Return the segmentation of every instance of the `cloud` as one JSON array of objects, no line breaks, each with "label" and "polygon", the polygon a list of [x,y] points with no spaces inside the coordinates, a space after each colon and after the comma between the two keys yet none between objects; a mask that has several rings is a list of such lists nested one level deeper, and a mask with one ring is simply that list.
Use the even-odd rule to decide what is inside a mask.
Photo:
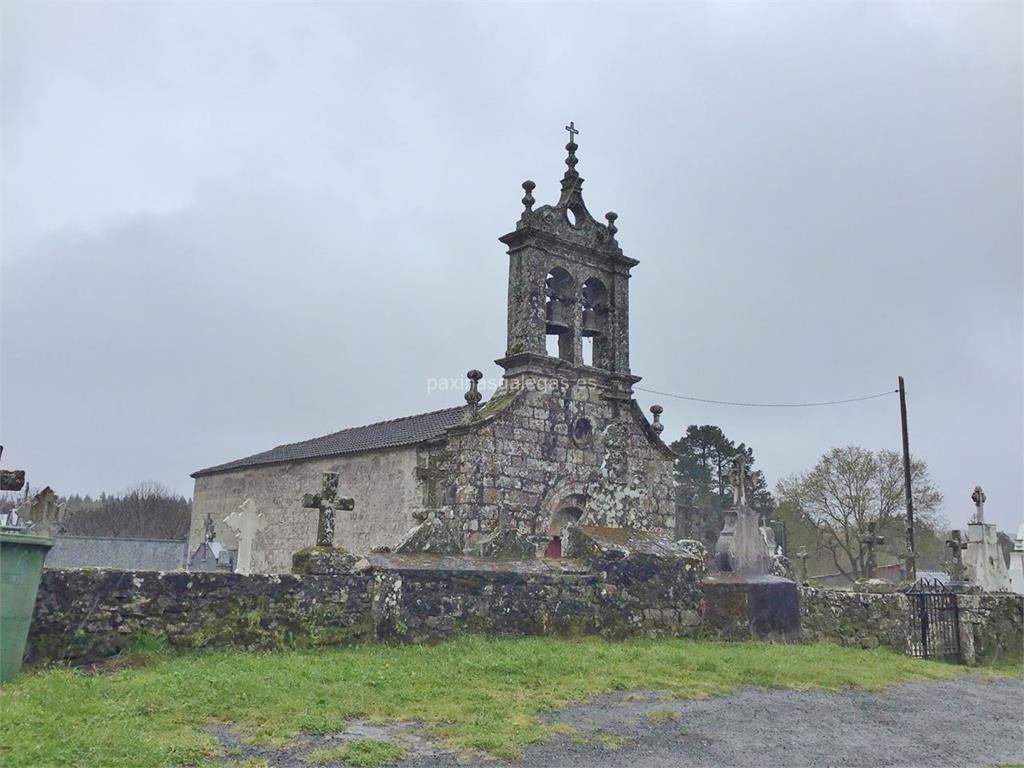
[{"label": "cloud", "polygon": [[[911,449],[930,463],[954,525],[966,521],[973,485],[985,485],[994,519],[1014,531],[1022,504],[1022,132],[1020,5],[742,5],[622,6],[102,5],[7,4],[4,8],[2,411],[6,459],[65,492],[115,490],[150,477],[188,493],[192,469],[340,428],[460,403],[459,392],[427,393],[427,380],[457,377],[473,366],[492,378],[504,347],[506,258],[498,241],[519,216],[522,179],[534,179],[539,204],[555,199],[564,156],[562,124],[576,120],[585,197],[596,216],[615,209],[625,252],[641,260],[631,283],[632,366],[650,388],[713,398],[762,401],[825,400],[881,391],[905,374],[910,389]],[[678,436],[689,423],[712,423],[753,446],[770,479],[807,468],[834,444],[898,448],[899,428],[895,399],[804,412],[703,406],[640,393],[640,402],[665,404],[666,437]]]}]

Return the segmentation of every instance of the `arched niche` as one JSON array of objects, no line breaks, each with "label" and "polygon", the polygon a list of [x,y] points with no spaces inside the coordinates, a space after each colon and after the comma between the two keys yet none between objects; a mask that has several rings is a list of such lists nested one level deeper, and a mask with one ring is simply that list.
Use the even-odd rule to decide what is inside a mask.
[{"label": "arched niche", "polygon": [[546,348],[548,354],[573,363],[574,345],[574,326],[572,314],[575,302],[575,284],[571,275],[562,267],[554,267],[548,273],[545,279],[545,326]]}]

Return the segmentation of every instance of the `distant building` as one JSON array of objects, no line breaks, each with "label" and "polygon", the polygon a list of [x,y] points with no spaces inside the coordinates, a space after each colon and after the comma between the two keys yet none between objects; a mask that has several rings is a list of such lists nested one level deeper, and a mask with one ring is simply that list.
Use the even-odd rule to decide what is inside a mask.
[{"label": "distant building", "polygon": [[54,536],[54,545],[46,557],[45,567],[66,569],[99,568],[130,570],[148,570],[171,571],[184,568],[186,556],[186,541],[161,540],[125,539],[106,537]]}]

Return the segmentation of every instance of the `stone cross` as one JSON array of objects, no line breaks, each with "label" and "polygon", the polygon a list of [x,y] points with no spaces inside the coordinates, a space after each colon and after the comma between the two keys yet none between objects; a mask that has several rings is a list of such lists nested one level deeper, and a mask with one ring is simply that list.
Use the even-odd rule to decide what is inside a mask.
[{"label": "stone cross", "polygon": [[575,143],[574,136],[580,133],[574,126],[574,121],[570,121],[569,125],[565,126],[565,130],[567,130],[569,134],[569,143]]},{"label": "stone cross", "polygon": [[807,582],[807,561],[809,557],[809,554],[806,547],[802,547],[796,554],[796,558],[800,561],[799,572],[800,583]]},{"label": "stone cross", "polygon": [[967,542],[962,541],[962,535],[960,530],[953,530],[951,533],[951,538],[945,542],[945,546],[950,549],[953,559],[953,579],[957,581],[962,581],[964,576],[963,557],[962,551],[968,548]]},{"label": "stone cross", "polygon": [[738,453],[733,460],[733,466],[729,473],[729,477],[732,485],[733,493],[733,506],[745,506],[747,502],[747,484],[749,480],[749,470],[746,464],[747,458],[744,453]]},{"label": "stone cross", "polygon": [[237,510],[224,519],[224,523],[235,531],[238,539],[238,551],[235,572],[249,575],[252,571],[252,554],[253,544],[256,534],[269,525],[262,513],[256,512],[255,505],[251,498],[246,498]]},{"label": "stone cross", "polygon": [[982,486],[976,486],[972,494],[971,498],[975,505],[976,509],[975,518],[973,522],[978,523],[984,523],[984,504],[986,500],[986,496],[981,487]]},{"label": "stone cross", "polygon": [[315,509],[319,510],[316,546],[321,547],[334,547],[335,521],[335,510],[350,511],[354,510],[354,499],[338,496],[339,473],[334,472],[323,472],[322,491],[315,494],[304,494],[302,504],[304,508]]},{"label": "stone cross", "polygon": [[870,579],[875,577],[877,567],[877,563],[874,546],[884,544],[885,538],[876,534],[876,523],[873,521],[867,524],[867,533],[859,538],[859,542],[867,548],[867,558],[865,566],[865,576]]},{"label": "stone cross", "polygon": [[204,522],[204,539],[207,543],[212,542],[215,538],[215,530],[212,515],[208,512],[205,517]]},{"label": "stone cross", "polygon": [[437,485],[441,475],[436,455],[429,455],[427,466],[417,466],[415,471],[418,479],[425,481],[424,501],[424,505],[427,510],[435,510],[438,508],[437,491]]}]

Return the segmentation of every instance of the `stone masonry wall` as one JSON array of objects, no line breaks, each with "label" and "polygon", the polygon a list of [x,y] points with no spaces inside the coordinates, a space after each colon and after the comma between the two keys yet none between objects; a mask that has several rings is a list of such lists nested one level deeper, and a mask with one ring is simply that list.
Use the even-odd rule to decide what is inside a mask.
[{"label": "stone masonry wall", "polygon": [[908,646],[910,605],[907,597],[900,593],[878,594],[800,587],[801,632],[804,638],[811,641],[829,641],[844,645],[854,645],[866,648],[882,646],[890,647],[899,652],[905,652]]},{"label": "stone masonry wall", "polygon": [[372,554],[359,565],[359,573],[329,576],[245,575],[217,572],[191,573],[44,570],[29,640],[28,659],[34,662],[65,660],[83,662],[102,658],[123,649],[140,633],[158,634],[177,647],[233,645],[251,648],[330,645],[369,640],[412,642],[443,640],[463,631],[497,635],[598,634],[611,638],[632,635],[692,635],[700,631],[703,565],[699,552],[671,551],[662,556],[643,551],[639,548],[595,547],[587,560],[488,561],[479,558]]},{"label": "stone masonry wall", "polygon": [[1001,593],[983,593],[971,595],[958,595],[961,625],[968,630],[961,632],[962,642],[972,646],[971,651],[978,662],[985,662],[1020,659],[1024,656],[1024,595]]},{"label": "stone masonry wall", "polygon": [[585,513],[583,522],[592,525],[674,530],[672,455],[655,435],[634,402],[609,402],[598,379],[562,375],[548,379],[531,376],[507,381],[480,411],[476,421],[450,430],[442,458],[445,504],[471,540],[495,527],[501,513],[524,534],[539,537],[559,534],[567,519],[558,512],[572,507]]},{"label": "stone masonry wall", "polygon": [[339,493],[357,499],[356,508],[351,512],[337,512],[335,543],[355,553],[367,553],[374,546],[393,546],[416,524],[410,511],[423,506],[421,485],[415,475],[417,448],[409,447],[282,464],[262,466],[196,477],[188,552],[193,553],[202,540],[205,515],[209,512],[214,521],[217,540],[231,548],[237,547],[236,533],[223,522],[247,498],[253,499],[256,512],[264,515],[266,527],[257,533],[254,541],[252,571],[262,573],[289,573],[293,553],[316,543],[317,510],[302,508],[302,495],[320,490],[324,471],[339,472]]},{"label": "stone masonry wall", "polygon": [[337,644],[372,639],[370,580],[364,576],[316,577],[248,575],[218,572],[189,573],[179,572],[44,569],[28,641],[27,658],[32,663],[67,659],[74,662],[92,661],[117,653],[140,634],[160,635],[171,645],[185,647],[232,645],[250,648],[270,648],[283,645],[306,646]]},{"label": "stone masonry wall", "polygon": [[[907,596],[899,592],[878,594],[800,587],[801,632],[804,639],[811,641],[822,640],[868,648],[887,646],[901,653],[907,651],[911,635],[911,602]],[[1007,593],[962,594],[957,595],[961,629],[961,648],[964,659],[970,663],[987,663],[1000,660],[1024,658],[1024,596]]]}]

